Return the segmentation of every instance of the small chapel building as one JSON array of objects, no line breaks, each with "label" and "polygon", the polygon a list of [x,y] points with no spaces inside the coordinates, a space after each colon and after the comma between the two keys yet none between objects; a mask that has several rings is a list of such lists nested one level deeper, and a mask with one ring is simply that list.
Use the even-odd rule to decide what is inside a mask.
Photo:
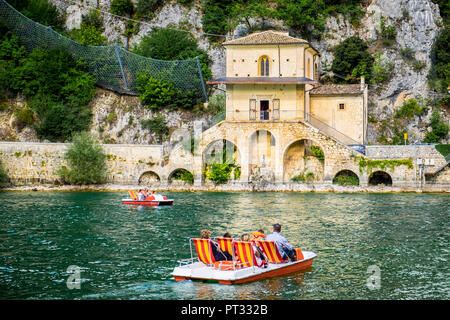
[{"label": "small chapel building", "polygon": [[211,85],[222,84],[226,85],[226,121],[241,122],[278,122],[301,121],[309,122],[331,136],[345,144],[366,144],[367,124],[367,86],[362,78],[360,84],[337,85],[333,84],[322,85],[318,82],[320,74],[319,69],[320,53],[309,43],[305,40],[289,36],[288,32],[282,32],[269,30],[255,33],[222,43],[226,50],[226,76],[206,82]]}]

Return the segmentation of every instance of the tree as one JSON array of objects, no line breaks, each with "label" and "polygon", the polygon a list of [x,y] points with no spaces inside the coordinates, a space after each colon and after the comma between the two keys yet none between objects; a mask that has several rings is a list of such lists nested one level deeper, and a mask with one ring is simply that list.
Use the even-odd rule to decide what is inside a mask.
[{"label": "tree", "polygon": [[332,65],[332,71],[338,75],[346,76],[350,80],[356,80],[359,76],[364,76],[369,80],[373,67],[374,59],[367,50],[368,48],[367,44],[359,38],[354,36],[346,39],[339,44],[334,49],[334,59]]},{"label": "tree", "polygon": [[72,144],[64,155],[69,167],[63,166],[57,172],[63,182],[71,184],[95,184],[104,183],[106,180],[107,167],[106,166],[106,155],[102,147],[90,133],[84,131],[74,135]]},{"label": "tree", "polygon": [[87,45],[100,46],[105,44],[107,39],[102,33],[104,32],[103,20],[98,11],[91,9],[87,15],[83,15],[81,24],[79,29],[75,29],[71,30],[69,36],[74,40],[78,42],[83,45]]},{"label": "tree", "polygon": [[199,48],[197,43],[189,33],[173,29],[163,28],[154,28],[150,33],[142,38],[138,46],[134,47],[134,52],[137,54],[155,59],[166,60],[181,60],[190,59],[198,56],[202,69],[203,76],[205,80],[211,78],[211,71],[208,65],[211,61],[206,51]]},{"label": "tree", "polygon": [[437,81],[438,88],[443,92],[446,92],[448,86],[450,86],[450,25],[446,25],[442,32],[437,36],[431,52],[432,66],[430,70],[429,78]]},{"label": "tree", "polygon": [[132,1],[130,0],[112,0],[110,10],[110,12],[116,15],[122,16],[125,15],[131,16],[134,12],[134,6]]},{"label": "tree", "polygon": [[253,31],[258,28],[256,24],[253,24],[249,21],[253,18],[258,19],[261,21],[260,29],[264,29],[266,19],[272,18],[276,16],[276,11],[270,7],[267,1],[253,0],[240,0],[233,4],[231,9],[229,22],[227,24],[227,29],[231,30],[235,29],[237,25],[241,23],[245,23],[249,31]]},{"label": "tree", "polygon": [[283,20],[285,24],[299,31],[302,36],[308,39],[320,37],[320,32],[325,31],[325,5],[324,0],[279,0],[277,9],[278,17]]}]

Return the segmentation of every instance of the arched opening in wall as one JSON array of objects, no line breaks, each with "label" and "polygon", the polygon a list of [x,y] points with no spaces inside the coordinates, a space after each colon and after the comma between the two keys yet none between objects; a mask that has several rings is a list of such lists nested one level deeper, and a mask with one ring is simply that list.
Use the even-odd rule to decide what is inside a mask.
[{"label": "arched opening in wall", "polygon": [[345,186],[358,186],[359,184],[359,178],[357,174],[350,170],[340,170],[335,176],[333,180],[333,184],[335,184]]},{"label": "arched opening in wall", "polygon": [[178,185],[193,184],[194,180],[194,178],[193,174],[189,171],[183,168],[180,168],[175,170],[169,175],[168,179],[168,183],[172,185]]},{"label": "arched opening in wall", "polygon": [[154,186],[159,186],[161,181],[159,176],[156,172],[152,171],[145,171],[140,177],[138,181],[138,184],[144,186],[151,186],[156,187]]},{"label": "arched opening in wall", "polygon": [[291,143],[286,149],[283,156],[283,180],[286,181],[301,182],[313,182],[311,181],[320,182],[324,180],[324,169],[325,155],[323,150],[320,145],[312,140],[306,139],[301,139]]},{"label": "arched opening in wall", "polygon": [[262,55],[258,60],[258,76],[269,76],[270,72],[270,58],[266,55]]},{"label": "arched opening in wall", "polygon": [[274,136],[270,131],[264,130],[257,130],[250,136],[249,145],[249,166],[250,180],[257,180],[257,176],[267,181],[272,181],[275,177],[276,151],[276,140]]},{"label": "arched opening in wall", "polygon": [[240,179],[241,173],[241,155],[236,145],[230,141],[225,139],[220,139],[212,142],[204,149],[203,154],[203,166],[202,164],[203,180],[206,182],[212,182],[218,184],[222,184],[231,181],[236,181]]},{"label": "arched opening in wall", "polygon": [[379,185],[381,184],[387,186],[392,186],[392,180],[391,176],[387,173],[383,171],[376,171],[371,174],[369,178],[369,185]]}]

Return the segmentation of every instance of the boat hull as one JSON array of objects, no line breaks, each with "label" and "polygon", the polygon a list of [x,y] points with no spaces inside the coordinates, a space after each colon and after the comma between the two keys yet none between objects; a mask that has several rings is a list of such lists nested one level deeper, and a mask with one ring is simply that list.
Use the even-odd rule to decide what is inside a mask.
[{"label": "boat hull", "polygon": [[173,205],[174,201],[173,199],[161,200],[160,201],[154,200],[139,200],[127,199],[123,199],[122,202],[122,204],[133,205],[138,205],[143,206],[141,205],[148,206],[168,206]]},{"label": "boat hull", "polygon": [[271,278],[291,274],[310,268],[312,265],[316,254],[312,252],[304,251],[305,259],[299,261],[277,264],[273,264],[269,263],[269,268],[259,268],[253,267],[235,270],[228,270],[226,271],[214,269],[213,267],[208,267],[200,262],[196,262],[189,265],[177,267],[172,274],[174,277],[175,281],[191,280],[204,281],[215,281],[219,283],[229,285],[246,283]]}]

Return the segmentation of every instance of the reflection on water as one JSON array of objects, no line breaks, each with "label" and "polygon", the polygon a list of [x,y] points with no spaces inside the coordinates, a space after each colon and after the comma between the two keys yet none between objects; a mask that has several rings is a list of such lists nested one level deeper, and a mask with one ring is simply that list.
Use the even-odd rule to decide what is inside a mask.
[{"label": "reflection on water", "polygon": [[[0,197],[0,298],[5,299],[287,299],[448,299],[450,282],[448,277],[449,237],[449,196],[444,194],[347,194],[285,193],[225,193],[183,192],[168,194],[176,203],[170,207],[123,206],[120,201],[124,193],[113,192],[1,192]],[[198,236],[201,229],[209,228],[215,237],[228,231],[236,237],[261,228],[268,233],[275,222],[282,223],[282,234],[297,247],[316,252],[318,256],[309,270],[295,274],[241,285],[229,286],[205,282],[175,282],[170,275],[177,260],[190,257],[189,238]],[[67,290],[67,266],[75,265],[81,268],[81,290]],[[368,276],[367,267],[377,265],[381,271],[381,289],[369,290],[366,285]]]}]

